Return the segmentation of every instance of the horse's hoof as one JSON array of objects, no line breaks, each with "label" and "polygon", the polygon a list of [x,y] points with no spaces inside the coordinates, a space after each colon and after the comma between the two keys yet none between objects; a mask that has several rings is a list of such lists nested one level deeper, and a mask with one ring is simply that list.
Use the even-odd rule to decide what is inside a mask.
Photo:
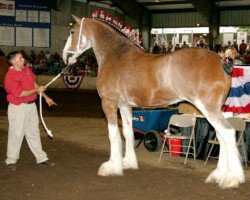
[{"label": "horse's hoof", "polygon": [[98,171],[98,175],[103,176],[122,176],[123,174],[122,167],[120,170],[119,168],[115,168],[114,164],[110,161],[103,163],[100,167]]},{"label": "horse's hoof", "polygon": [[220,178],[219,173],[217,169],[215,169],[215,170],[211,172],[207,178],[206,177],[205,183],[219,183]]},{"label": "horse's hoof", "polygon": [[135,159],[129,159],[124,157],[123,160],[123,169],[125,170],[130,169],[135,170],[139,168],[138,165],[137,160]]},{"label": "horse's hoof", "polygon": [[224,189],[234,188],[238,188],[240,184],[245,182],[244,174],[241,176],[237,176],[234,174],[230,172],[228,173],[222,177],[219,183],[219,186]]},{"label": "horse's hoof", "polygon": [[224,173],[223,175],[220,175],[218,169],[216,169],[211,173],[210,174],[205,181],[207,183],[215,183],[219,184],[219,187],[223,189],[238,188],[240,183],[244,183],[245,182],[244,173],[243,175],[238,177],[231,172]]},{"label": "horse's hoof", "polygon": [[224,178],[220,180],[219,185],[219,187],[223,189],[238,188],[240,183],[239,184],[239,180],[235,177],[224,177]]}]

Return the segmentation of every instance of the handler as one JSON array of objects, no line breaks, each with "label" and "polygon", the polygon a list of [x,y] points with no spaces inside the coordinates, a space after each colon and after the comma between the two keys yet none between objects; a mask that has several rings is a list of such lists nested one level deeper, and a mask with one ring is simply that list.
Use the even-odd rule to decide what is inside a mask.
[{"label": "handler", "polygon": [[20,52],[11,52],[7,57],[9,62],[12,66],[10,67],[6,75],[4,84],[7,95],[7,101],[9,102],[8,109],[8,114],[9,128],[8,133],[7,156],[6,163],[12,170],[16,170],[16,163],[19,158],[20,150],[24,136],[25,136],[29,147],[34,155],[36,159],[37,164],[50,165],[55,165],[49,162],[48,159],[47,154],[43,151],[40,138],[39,123],[38,115],[36,106],[35,101],[37,97],[37,93],[43,93],[46,102],[49,106],[56,105],[54,101],[45,94],[43,92],[46,90],[46,86],[38,86],[35,80],[35,76],[28,66],[24,66],[25,60]]}]

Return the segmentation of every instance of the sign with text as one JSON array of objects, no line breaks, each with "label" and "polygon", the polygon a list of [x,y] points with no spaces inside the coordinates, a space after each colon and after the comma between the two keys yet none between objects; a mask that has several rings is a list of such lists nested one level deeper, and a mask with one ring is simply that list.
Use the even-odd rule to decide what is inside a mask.
[{"label": "sign with text", "polygon": [[237,32],[237,44],[241,44],[242,42],[243,39],[246,43],[247,39],[247,32]]},{"label": "sign with text", "polygon": [[[9,0],[0,0],[0,39],[1,37],[0,45],[9,46],[27,46],[46,47],[50,47],[51,19],[50,9],[44,1],[38,0],[17,0],[13,1]],[[11,37],[10,43],[6,41],[7,37]],[[11,39],[13,35],[14,39]],[[7,32],[9,36],[6,35]],[[40,41],[35,41],[38,39]]]},{"label": "sign with text", "polygon": [[12,1],[0,0],[0,16],[15,16],[15,1]]}]

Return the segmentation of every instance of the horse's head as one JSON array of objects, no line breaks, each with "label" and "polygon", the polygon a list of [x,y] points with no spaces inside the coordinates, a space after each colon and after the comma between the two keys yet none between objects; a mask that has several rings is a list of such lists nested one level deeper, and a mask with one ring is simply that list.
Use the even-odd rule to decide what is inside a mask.
[{"label": "horse's head", "polygon": [[72,64],[76,62],[76,58],[82,54],[85,51],[90,48],[91,48],[91,44],[89,38],[88,38],[85,30],[84,29],[84,22],[85,18],[80,19],[72,14],[72,16],[76,23],[75,24],[72,28],[70,32],[70,34],[65,45],[63,52],[63,59],[65,63],[69,63]]}]

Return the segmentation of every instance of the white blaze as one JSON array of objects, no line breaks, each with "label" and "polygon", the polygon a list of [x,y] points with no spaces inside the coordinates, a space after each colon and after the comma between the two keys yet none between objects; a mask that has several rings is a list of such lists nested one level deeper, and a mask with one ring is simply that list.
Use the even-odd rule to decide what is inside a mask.
[{"label": "white blaze", "polygon": [[71,47],[72,36],[70,33],[70,35],[67,40],[67,41],[63,50],[63,59],[66,64],[67,55],[67,52],[70,47]]}]

